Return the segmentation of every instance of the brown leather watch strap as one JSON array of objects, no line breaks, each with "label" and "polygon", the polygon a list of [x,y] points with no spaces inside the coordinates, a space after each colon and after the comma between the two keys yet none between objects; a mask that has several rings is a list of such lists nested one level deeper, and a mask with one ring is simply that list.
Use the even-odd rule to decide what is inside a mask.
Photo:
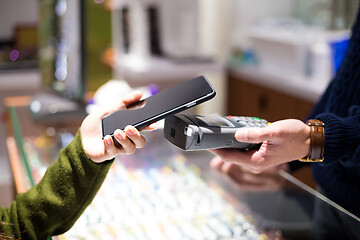
[{"label": "brown leather watch strap", "polygon": [[325,137],[324,124],[322,121],[315,119],[311,119],[307,121],[307,125],[310,126],[310,149],[309,154],[306,158],[299,159],[300,161],[309,162],[322,162],[324,159],[324,151]]}]

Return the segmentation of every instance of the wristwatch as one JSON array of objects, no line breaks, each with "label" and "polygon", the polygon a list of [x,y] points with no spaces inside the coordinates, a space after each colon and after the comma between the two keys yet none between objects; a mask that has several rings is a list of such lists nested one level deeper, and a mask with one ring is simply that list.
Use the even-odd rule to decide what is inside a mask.
[{"label": "wristwatch", "polygon": [[306,122],[306,124],[311,127],[310,128],[310,150],[308,156],[305,157],[299,160],[303,162],[323,162],[324,158],[324,154],[325,134],[324,128],[325,124],[323,122],[317,119],[311,119]]}]

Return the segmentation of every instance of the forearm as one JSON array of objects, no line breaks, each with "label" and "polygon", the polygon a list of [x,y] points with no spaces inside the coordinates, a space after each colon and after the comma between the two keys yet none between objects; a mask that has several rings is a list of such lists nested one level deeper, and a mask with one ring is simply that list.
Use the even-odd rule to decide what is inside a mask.
[{"label": "forearm", "polygon": [[85,153],[82,146],[80,133],[78,133],[73,141],[65,148],[61,151],[57,160],[54,164],[50,166],[40,183],[27,192],[19,195],[11,207],[11,213],[12,222],[18,222],[19,228],[14,224],[15,233],[17,238],[28,239],[45,239],[50,236],[60,234],[68,230],[76,221],[93,199],[102,184],[111,165],[112,161],[107,161],[100,164],[92,162]]}]

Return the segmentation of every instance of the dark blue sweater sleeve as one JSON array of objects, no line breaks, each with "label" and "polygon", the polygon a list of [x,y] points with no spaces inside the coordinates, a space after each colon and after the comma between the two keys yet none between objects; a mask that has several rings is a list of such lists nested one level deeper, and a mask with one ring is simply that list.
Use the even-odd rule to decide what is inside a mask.
[{"label": "dark blue sweater sleeve", "polygon": [[324,157],[325,159],[324,164],[331,164],[337,161],[347,167],[360,166],[360,106],[353,106],[349,109],[349,113],[347,117],[340,117],[330,113],[323,113],[316,116],[317,119],[319,119],[325,123],[325,148]]}]

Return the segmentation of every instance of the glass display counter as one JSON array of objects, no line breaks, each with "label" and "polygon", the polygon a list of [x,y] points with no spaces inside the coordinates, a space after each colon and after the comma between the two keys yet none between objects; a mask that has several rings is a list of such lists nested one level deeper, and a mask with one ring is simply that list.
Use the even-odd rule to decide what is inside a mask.
[{"label": "glass display counter", "polygon": [[[156,131],[143,133],[148,143],[143,149],[139,149],[132,155],[120,155],[112,166],[99,192],[91,204],[71,229],[56,239],[172,239],[318,239],[322,239],[323,232],[332,230],[344,234],[360,227],[360,222],[358,218],[330,201],[325,197],[284,171],[272,175],[266,174],[244,174],[241,181],[236,181],[211,169],[208,164],[213,155],[206,151],[192,152],[181,151],[166,141],[162,135],[162,128]],[[53,126],[36,124],[30,117],[25,99],[22,104],[6,104],[9,115],[7,141],[10,159],[18,192],[25,191],[40,181],[47,168],[57,157],[59,150],[70,142],[81,123],[73,120],[70,124]],[[349,224],[338,225],[336,229],[330,219],[320,212],[324,209],[338,212]],[[329,228],[324,225],[324,216]]]}]

